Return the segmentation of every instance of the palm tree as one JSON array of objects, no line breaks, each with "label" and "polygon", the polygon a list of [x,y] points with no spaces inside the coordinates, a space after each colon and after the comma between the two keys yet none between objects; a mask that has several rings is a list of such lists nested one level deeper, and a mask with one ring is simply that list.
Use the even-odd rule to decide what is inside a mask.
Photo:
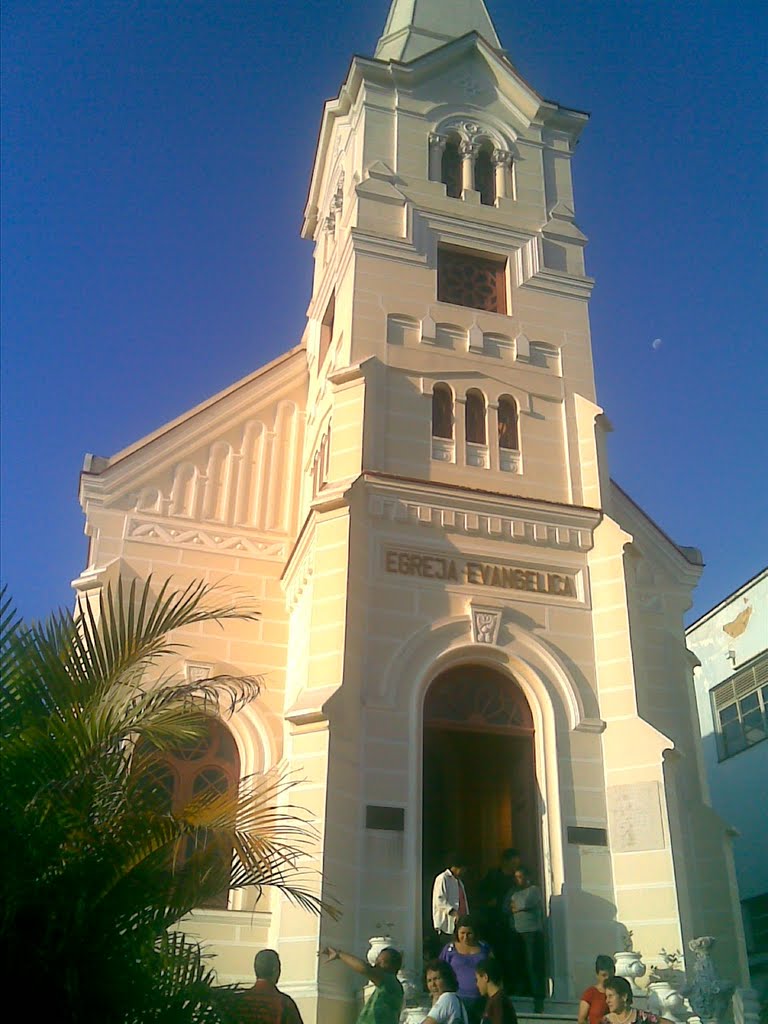
[{"label": "palm tree", "polygon": [[199,948],[172,927],[186,914],[228,887],[275,887],[310,913],[323,910],[310,874],[303,868],[316,838],[304,812],[286,803],[285,791],[294,783],[283,769],[242,780],[236,793],[202,792],[183,807],[171,809],[155,771],[163,756],[205,736],[212,708],[229,715],[259,695],[260,679],[221,677],[190,683],[160,675],[161,662],[182,647],[173,631],[202,622],[258,618],[255,609],[200,581],[175,589],[168,580],[156,591],[151,578],[143,585],[118,583],[107,587],[94,603],[80,598],[75,613],[59,612],[41,624],[24,625],[2,591],[0,603],[0,807],[7,837],[0,861],[0,931],[6,947],[5,974],[41,1020],[114,1022],[217,1020],[212,972]]}]

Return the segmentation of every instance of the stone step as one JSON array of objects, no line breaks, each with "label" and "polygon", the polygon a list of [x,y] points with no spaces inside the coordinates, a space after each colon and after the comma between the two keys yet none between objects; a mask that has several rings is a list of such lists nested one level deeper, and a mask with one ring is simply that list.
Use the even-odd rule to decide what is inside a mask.
[{"label": "stone step", "polygon": [[[574,1001],[564,1001],[546,1000],[544,1006],[544,1012],[536,1015],[533,1011],[533,1000],[528,997],[513,997],[513,1003],[515,1007],[519,1024],[565,1024],[576,1024],[578,1013],[578,1004]],[[426,1001],[422,1007],[410,1007],[401,1019],[404,1024],[419,1024],[428,1014],[428,1005]]]},{"label": "stone step", "polygon": [[512,1000],[519,1018],[529,1018],[533,1020],[550,1019],[567,1020],[575,1024],[578,1016],[578,1005],[577,1001],[546,1000],[544,1004],[544,1012],[540,1014],[533,1014],[533,1000],[528,997],[513,996]]}]

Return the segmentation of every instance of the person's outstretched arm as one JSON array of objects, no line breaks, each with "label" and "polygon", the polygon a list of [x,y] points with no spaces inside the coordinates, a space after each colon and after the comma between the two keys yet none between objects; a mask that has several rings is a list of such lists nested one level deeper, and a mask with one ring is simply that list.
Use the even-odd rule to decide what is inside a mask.
[{"label": "person's outstretched arm", "polygon": [[354,955],[332,947],[326,947],[321,950],[321,954],[326,956],[328,963],[339,960],[354,971],[367,977],[377,987],[381,985],[384,977],[387,973],[383,968],[370,965],[364,960]]}]

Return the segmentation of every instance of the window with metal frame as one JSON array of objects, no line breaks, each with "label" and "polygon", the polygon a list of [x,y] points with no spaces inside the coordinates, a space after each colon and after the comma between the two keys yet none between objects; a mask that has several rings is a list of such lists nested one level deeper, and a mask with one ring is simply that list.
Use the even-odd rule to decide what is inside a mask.
[{"label": "window with metal frame", "polygon": [[711,693],[720,760],[726,759],[768,738],[768,650],[759,655],[730,678],[713,689]]},{"label": "window with metal frame", "polygon": [[506,314],[506,306],[505,261],[469,253],[439,249],[438,254],[438,301]]}]

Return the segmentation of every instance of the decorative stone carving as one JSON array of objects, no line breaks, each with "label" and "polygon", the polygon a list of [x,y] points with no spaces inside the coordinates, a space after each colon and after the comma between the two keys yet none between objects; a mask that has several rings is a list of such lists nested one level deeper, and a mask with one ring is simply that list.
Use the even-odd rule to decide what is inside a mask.
[{"label": "decorative stone carving", "polygon": [[477,99],[482,96],[488,95],[490,91],[488,84],[467,71],[457,75],[454,79],[455,84],[469,97],[473,99]]},{"label": "decorative stone carving", "polygon": [[627,932],[627,941],[629,948],[615,953],[614,958],[616,966],[615,971],[616,976],[623,977],[629,982],[635,995],[640,995],[640,990],[636,983],[637,978],[643,977],[646,972],[646,966],[642,961],[640,952],[635,951],[631,948],[632,940],[632,932]]},{"label": "decorative stone carving", "polygon": [[581,551],[591,550],[592,544],[592,534],[589,528],[563,524],[547,525],[517,516],[471,512],[467,510],[425,501],[372,493],[369,500],[369,513],[372,517],[397,521],[414,521],[441,531],[484,536],[497,540],[540,547],[559,548]]},{"label": "decorative stone carving", "polygon": [[[397,976],[403,986],[405,1003],[406,1007],[418,1005],[422,998],[423,994],[417,981],[417,975],[415,971],[402,967]],[[424,1020],[421,1016],[420,1020]]]},{"label": "decorative stone carving", "polygon": [[669,952],[662,947],[657,957],[657,964],[651,967],[648,989],[648,1007],[653,1013],[679,1024],[683,1024],[691,1015],[691,1009],[681,992],[685,984],[684,962],[681,951]]},{"label": "decorative stone carving", "polygon": [[275,542],[267,535],[261,539],[235,532],[196,528],[179,528],[169,525],[167,521],[150,520],[138,517],[129,517],[126,526],[126,537],[148,543],[225,552],[242,557],[253,557],[280,561],[286,557],[286,542]]},{"label": "decorative stone carving", "polygon": [[454,462],[454,443],[453,439],[449,439],[432,437],[432,449],[431,456],[433,460],[437,461],[450,462]]},{"label": "decorative stone carving", "polygon": [[472,637],[475,643],[493,645],[497,642],[501,619],[501,610],[479,606],[471,606]]},{"label": "decorative stone carving", "polygon": [[666,1018],[676,1024],[683,1024],[691,1015],[691,1011],[682,993],[669,981],[651,981],[648,986],[648,1009],[657,1016]]},{"label": "decorative stone carving", "polygon": [[499,467],[501,471],[516,473],[521,473],[522,467],[521,452],[510,449],[500,449],[499,456]]},{"label": "decorative stone carving", "polygon": [[499,166],[508,167],[512,164],[513,157],[512,153],[508,151],[499,149],[495,149],[491,155],[491,159],[494,166]]},{"label": "decorative stone carving", "polygon": [[734,990],[734,984],[719,977],[711,957],[710,952],[716,941],[711,935],[692,939],[688,945],[695,956],[692,981],[684,993],[688,998],[694,1012],[701,1020],[703,1024],[715,1024],[723,1020],[730,1003]]}]

